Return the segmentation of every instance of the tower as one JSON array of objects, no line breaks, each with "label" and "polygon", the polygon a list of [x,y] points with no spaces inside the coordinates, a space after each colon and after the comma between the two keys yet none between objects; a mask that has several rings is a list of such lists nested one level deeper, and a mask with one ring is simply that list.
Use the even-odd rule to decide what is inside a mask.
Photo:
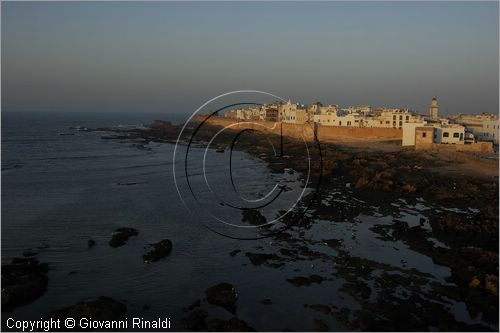
[{"label": "tower", "polygon": [[438,112],[439,106],[438,108],[438,103],[436,97],[434,97],[431,101],[431,103],[429,109],[429,114],[430,118],[435,119],[436,119],[439,117]]}]

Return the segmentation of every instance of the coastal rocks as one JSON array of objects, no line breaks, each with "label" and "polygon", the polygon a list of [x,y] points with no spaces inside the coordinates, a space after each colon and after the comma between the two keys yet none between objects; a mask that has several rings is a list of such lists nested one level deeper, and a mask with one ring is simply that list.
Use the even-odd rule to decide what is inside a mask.
[{"label": "coastal rocks", "polygon": [[356,299],[361,300],[370,298],[371,290],[369,287],[365,282],[360,281],[357,281],[353,282],[346,282],[342,287],[340,290],[352,296]]},{"label": "coastal rocks", "polygon": [[217,318],[207,320],[206,323],[207,330],[213,332],[252,332],[256,330],[249,326],[246,322],[235,317],[230,318],[232,319],[227,320],[215,319]]},{"label": "coastal rocks", "polygon": [[498,281],[498,277],[493,275],[486,275],[485,280],[485,289],[494,295],[498,295],[498,287],[499,283]]},{"label": "coastal rocks", "polygon": [[12,264],[2,265],[1,281],[2,287],[1,298],[1,302],[3,310],[11,311],[13,308],[30,303],[44,294],[47,288],[48,282],[47,271],[48,273],[48,265],[44,263],[39,263],[36,258],[17,258],[12,261]]},{"label": "coastal rocks", "polygon": [[37,255],[39,253],[35,252],[31,251],[32,250],[28,250],[24,252],[23,251],[23,256],[26,257],[33,257]]},{"label": "coastal rocks", "polygon": [[314,319],[313,324],[314,322],[314,331],[319,332],[327,332],[330,330],[328,326],[320,319]]},{"label": "coastal rocks", "polygon": [[412,184],[403,184],[405,185],[401,186],[401,189],[403,192],[412,193],[416,192],[417,188],[416,185]]},{"label": "coastal rocks", "polygon": [[242,220],[243,222],[247,222],[253,225],[262,225],[266,223],[267,221],[265,217],[257,210],[256,210],[250,209],[252,210],[244,210],[243,212],[243,216]]},{"label": "coastal rocks", "polygon": [[[254,331],[254,329],[245,322],[235,317],[225,320],[213,318],[209,318],[208,312],[201,308],[202,302],[198,299],[189,306],[184,308],[183,311],[191,311],[186,317],[181,320],[181,324],[189,331]],[[236,315],[236,308],[235,306],[238,296],[233,285],[226,283],[221,283],[206,289],[205,294],[207,303],[203,302],[205,305],[208,303],[225,309],[234,315]]]},{"label": "coastal rocks", "polygon": [[430,219],[430,223],[433,231],[438,239],[450,245],[461,243],[479,247],[485,249],[493,250],[498,248],[498,220],[494,221],[480,218],[472,218],[464,214],[451,212],[447,213],[441,214],[435,216]]},{"label": "coastal rocks", "polygon": [[123,227],[121,228],[117,228],[113,234],[112,233],[112,238],[109,243],[110,246],[115,248],[124,245],[131,236],[135,236],[138,235],[138,231],[136,229],[128,227]]},{"label": "coastal rocks", "polygon": [[277,267],[281,266],[283,264],[270,264],[266,262],[269,260],[278,260],[281,258],[274,254],[257,253],[253,253],[247,252],[246,255],[249,259],[253,265],[259,266],[266,263],[270,266]]},{"label": "coastal rocks", "polygon": [[238,296],[235,290],[234,286],[228,283],[221,283],[209,288],[205,292],[207,301],[214,305],[220,306],[229,310],[233,311]]},{"label": "coastal rocks", "polygon": [[309,286],[313,283],[317,283],[320,284],[324,279],[320,276],[315,274],[308,277],[304,277],[300,276],[289,279],[286,280],[297,287],[305,286]]},{"label": "coastal rocks", "polygon": [[266,299],[261,300],[261,304],[266,305],[272,305],[272,303],[271,299],[266,298]]},{"label": "coastal rocks", "polygon": [[172,244],[170,240],[166,239],[164,239],[157,243],[151,245],[152,249],[150,251],[143,255],[143,261],[146,263],[156,262],[170,254],[170,253],[172,249]]},{"label": "coastal rocks", "polygon": [[331,248],[336,249],[342,246],[343,244],[343,240],[341,239],[327,239],[329,240],[324,240],[322,241],[326,243],[325,244]]},{"label": "coastal rocks", "polygon": [[331,312],[331,308],[327,305],[319,304],[312,304],[314,305],[309,305],[309,309],[310,308],[314,310],[324,314],[328,314]]},{"label": "coastal rocks", "polygon": [[95,246],[96,243],[95,240],[91,239],[89,239],[87,243],[89,249],[90,248],[92,247]]},{"label": "coastal rocks", "polygon": [[357,189],[361,189],[367,187],[369,183],[369,181],[368,179],[364,177],[360,177],[356,182],[354,187]]},{"label": "coastal rocks", "polygon": [[469,284],[469,288],[474,289],[478,288],[481,284],[481,281],[475,276],[474,276]]},{"label": "coastal rocks", "polygon": [[202,331],[206,330],[205,318],[206,319],[208,315],[207,311],[202,310],[198,310],[192,312],[186,317],[181,320],[181,323],[187,330],[192,331]]},{"label": "coastal rocks", "polygon": [[198,310],[190,313],[187,317],[182,319],[181,323],[187,330],[192,331],[236,332],[243,332],[256,331],[244,321],[237,318],[233,317],[228,320],[224,320],[215,318],[208,318],[208,313],[203,310]]},{"label": "coastal rocks", "polygon": [[94,320],[118,320],[125,317],[127,310],[126,306],[120,302],[108,297],[101,296],[97,300],[85,301],[80,302],[74,305],[68,306],[58,310],[52,311],[48,316],[55,319],[59,319],[72,318],[76,320],[83,318],[91,318]]},{"label": "coastal rocks", "polygon": [[197,307],[200,307],[201,303],[200,299],[199,299],[195,301],[188,306],[183,308],[184,313],[185,312],[187,312],[191,311]]}]

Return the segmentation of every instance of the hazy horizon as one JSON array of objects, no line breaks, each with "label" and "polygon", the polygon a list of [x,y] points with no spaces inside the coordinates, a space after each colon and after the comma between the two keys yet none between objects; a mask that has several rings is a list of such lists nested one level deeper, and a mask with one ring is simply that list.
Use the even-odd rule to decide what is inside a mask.
[{"label": "hazy horizon", "polygon": [[325,2],[315,3],[293,2],[220,3],[136,2],[2,2],[2,111],[17,112],[24,111],[161,112],[189,114],[207,100],[224,92],[243,89],[263,90],[307,105],[318,100],[325,104],[338,104],[342,106],[369,104],[375,107],[403,107],[425,114],[432,97],[437,96],[441,114],[498,112],[499,67],[498,2],[369,2]]}]

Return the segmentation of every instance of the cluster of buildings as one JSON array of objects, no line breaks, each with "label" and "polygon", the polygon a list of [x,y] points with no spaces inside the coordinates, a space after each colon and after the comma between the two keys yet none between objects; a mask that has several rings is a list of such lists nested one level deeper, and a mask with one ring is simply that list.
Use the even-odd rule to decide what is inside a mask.
[{"label": "cluster of buildings", "polygon": [[314,123],[318,126],[359,127],[393,128],[402,130],[402,146],[415,145],[416,135],[432,136],[433,143],[454,144],[464,144],[479,141],[492,141],[498,145],[499,120],[498,115],[484,113],[480,115],[466,115],[462,114],[445,118],[440,117],[437,99],[433,98],[430,103],[428,115],[421,115],[408,109],[390,108],[380,108],[372,109],[370,105],[361,105],[342,108],[335,104],[324,106],[318,102],[308,106],[289,101],[285,103],[272,103],[250,108],[241,108],[225,112],[224,117],[241,120],[263,120],[295,124]]},{"label": "cluster of buildings", "polygon": [[499,116],[488,113],[483,113],[479,115],[469,115],[461,114],[444,118],[439,117],[439,109],[437,99],[433,98],[429,108],[429,112],[427,116],[421,116],[418,120],[404,124],[402,136],[402,146],[408,146],[415,145],[416,140],[426,141],[431,143],[440,144],[469,144],[480,141],[488,141],[498,145],[499,127]]},{"label": "cluster of buildings", "polygon": [[324,106],[318,102],[314,103],[310,106],[294,103],[289,100],[287,103],[279,103],[265,104],[258,107],[237,109],[228,111],[223,115],[227,118],[246,120],[264,120],[278,122],[297,124],[302,124],[308,122],[314,122],[319,125],[326,126],[363,127],[402,128],[404,123],[413,121],[419,117],[413,112],[407,109],[383,108],[378,108],[374,110],[368,105],[351,106],[346,108],[341,108],[335,104]]}]

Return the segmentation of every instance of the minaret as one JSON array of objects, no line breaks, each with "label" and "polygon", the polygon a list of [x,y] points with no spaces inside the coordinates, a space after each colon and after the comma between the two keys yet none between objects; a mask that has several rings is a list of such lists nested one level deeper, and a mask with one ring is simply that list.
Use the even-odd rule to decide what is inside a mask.
[{"label": "minaret", "polygon": [[439,118],[438,111],[438,103],[436,97],[434,97],[431,102],[429,109],[429,114],[430,118],[434,119],[438,119]]}]

